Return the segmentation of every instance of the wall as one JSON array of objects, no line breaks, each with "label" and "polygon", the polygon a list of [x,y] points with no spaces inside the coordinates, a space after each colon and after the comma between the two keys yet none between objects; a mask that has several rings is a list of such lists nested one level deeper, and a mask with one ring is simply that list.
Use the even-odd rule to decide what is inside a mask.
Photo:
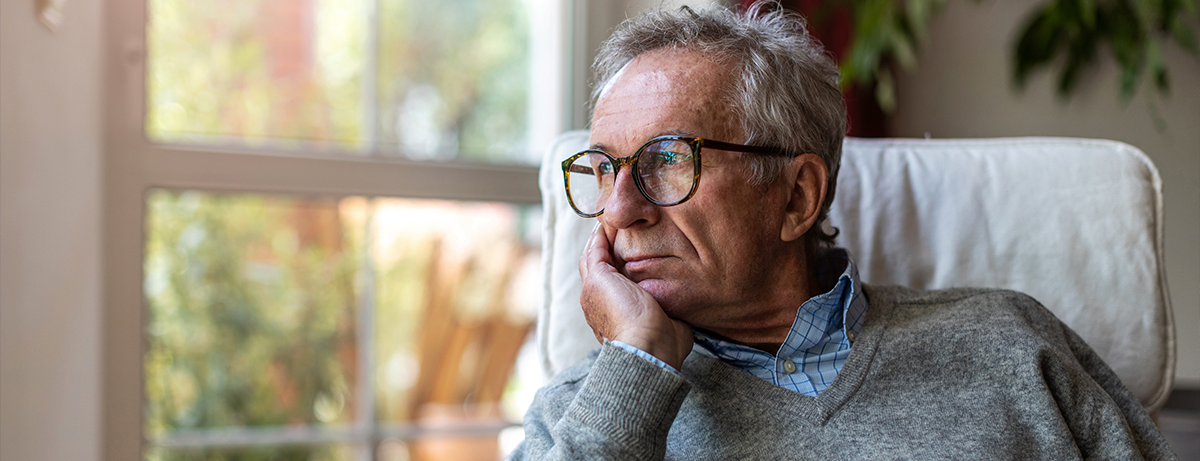
[{"label": "wall", "polygon": [[915,71],[899,76],[898,110],[890,125],[893,136],[920,137],[928,133],[934,137],[1063,136],[1115,139],[1139,147],[1155,162],[1163,178],[1165,229],[1164,250],[1178,338],[1177,387],[1200,388],[1200,60],[1171,45],[1165,53],[1172,84],[1170,98],[1157,106],[1167,128],[1161,133],[1154,127],[1143,93],[1126,104],[1117,99],[1117,66],[1108,60],[1087,75],[1071,100],[1063,102],[1055,96],[1056,75],[1046,71],[1034,78],[1023,92],[1015,90],[1011,83],[1010,49],[1025,17],[1039,1],[952,2],[931,24],[930,40],[922,50]]},{"label": "wall", "polygon": [[34,17],[34,0],[10,1],[0,2],[0,458],[7,460],[93,460],[101,458],[100,319],[101,297],[100,233],[101,149],[99,54],[101,25],[99,0],[71,0],[65,4],[65,23],[53,34]]}]

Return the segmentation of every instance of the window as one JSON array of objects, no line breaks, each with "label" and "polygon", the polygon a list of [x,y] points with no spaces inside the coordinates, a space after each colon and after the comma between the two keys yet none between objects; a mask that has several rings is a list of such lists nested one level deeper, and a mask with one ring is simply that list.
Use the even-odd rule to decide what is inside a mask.
[{"label": "window", "polygon": [[529,399],[509,377],[532,321],[528,310],[536,298],[539,218],[535,162],[550,139],[568,126],[569,41],[563,25],[572,14],[556,0],[418,2],[409,0],[280,0],[189,2],[178,0],[114,0],[107,8],[109,54],[106,218],[105,445],[107,459],[462,459],[463,453],[495,459],[499,434],[512,427],[513,409]]}]

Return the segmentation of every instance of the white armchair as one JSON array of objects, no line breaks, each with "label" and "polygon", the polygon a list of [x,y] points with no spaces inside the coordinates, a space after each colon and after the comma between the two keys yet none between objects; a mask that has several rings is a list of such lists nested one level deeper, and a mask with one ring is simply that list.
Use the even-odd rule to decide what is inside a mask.
[{"label": "white armchair", "polygon": [[[1112,141],[1060,138],[1021,138],[936,140],[847,138],[830,222],[842,231],[836,242],[851,252],[866,283],[928,289],[971,286],[1015,289],[1033,296],[1078,333],[1098,352],[1151,414],[1161,407],[1171,390],[1175,364],[1174,328],[1162,259],[1162,201],[1160,176],[1148,158],[1135,147]],[[577,270],[578,256],[595,222],[577,217],[563,194],[560,161],[587,146],[588,132],[574,131],[561,135],[544,156],[540,178],[546,224],[544,238],[545,296],[537,327],[543,370],[553,376],[598,346],[579,309],[580,280]]]}]

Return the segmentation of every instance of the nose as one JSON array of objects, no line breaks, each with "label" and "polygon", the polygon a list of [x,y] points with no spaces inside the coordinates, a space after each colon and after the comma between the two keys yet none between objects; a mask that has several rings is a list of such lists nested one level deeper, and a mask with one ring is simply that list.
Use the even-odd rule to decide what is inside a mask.
[{"label": "nose", "polygon": [[607,227],[618,229],[624,229],[641,225],[652,225],[657,221],[660,208],[647,200],[639,190],[633,177],[634,170],[631,166],[622,169],[617,173],[610,196],[605,204],[603,213],[598,219]]}]

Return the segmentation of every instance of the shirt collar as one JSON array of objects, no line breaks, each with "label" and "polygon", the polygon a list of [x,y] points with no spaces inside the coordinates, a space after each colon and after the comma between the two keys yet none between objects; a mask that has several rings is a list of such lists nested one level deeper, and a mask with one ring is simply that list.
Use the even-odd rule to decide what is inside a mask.
[{"label": "shirt collar", "polygon": [[[792,328],[780,349],[775,355],[788,356],[817,347],[822,347],[833,340],[840,343],[841,347],[849,348],[855,340],[866,317],[867,300],[862,291],[862,285],[857,268],[847,250],[833,247],[818,260],[813,274],[819,288],[830,287],[827,291],[808,300],[799,307]],[[718,357],[734,357],[734,351],[751,348],[712,337],[696,330],[694,336],[699,349],[707,355]]]}]

